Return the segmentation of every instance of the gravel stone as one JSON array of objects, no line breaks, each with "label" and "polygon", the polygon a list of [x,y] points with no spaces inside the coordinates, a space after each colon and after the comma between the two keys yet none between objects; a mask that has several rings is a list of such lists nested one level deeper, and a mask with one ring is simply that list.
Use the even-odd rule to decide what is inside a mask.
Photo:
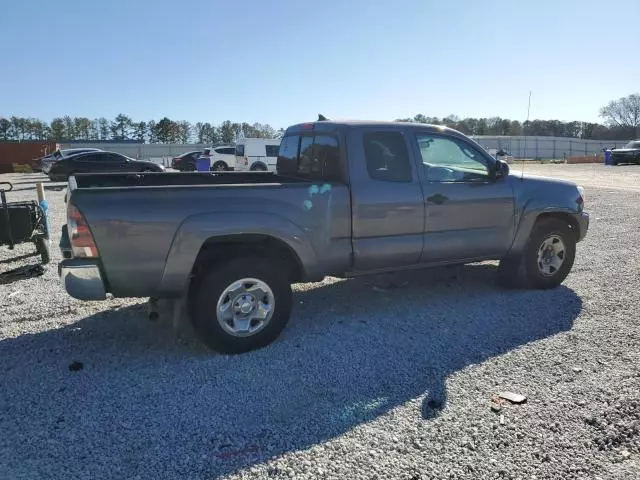
[{"label": "gravel stone", "polygon": [[[155,322],[148,321],[145,299],[114,299],[101,302],[80,302],[68,296],[57,280],[59,230],[65,220],[64,190],[46,189],[51,211],[53,260],[43,275],[0,286],[0,478],[21,479],[46,478],[231,479],[297,478],[358,479],[629,479],[640,478],[640,259],[640,166],[526,165],[525,172],[571,179],[583,185],[592,222],[587,239],[578,245],[575,267],[563,285],[551,291],[502,290],[494,286],[495,262],[428,271],[416,271],[349,280],[329,278],[320,283],[294,286],[295,306],[290,325],[279,340],[265,349],[238,356],[220,356],[206,349],[189,331],[177,337],[166,307]],[[527,393],[527,403],[502,405],[503,426],[486,402],[500,390]],[[8,200],[34,199],[36,175],[0,175],[17,183]],[[34,251],[32,245],[20,246],[13,251],[0,247],[0,271],[37,262],[35,257],[7,263],[11,258]],[[69,371],[72,362],[82,362],[83,370]],[[569,368],[579,365],[584,370],[578,376]],[[372,285],[384,285],[385,293],[374,291]]]}]

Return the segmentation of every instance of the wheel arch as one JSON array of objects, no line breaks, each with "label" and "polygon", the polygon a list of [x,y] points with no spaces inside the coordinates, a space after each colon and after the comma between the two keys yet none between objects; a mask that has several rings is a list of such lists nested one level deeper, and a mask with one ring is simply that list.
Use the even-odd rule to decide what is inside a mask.
[{"label": "wheel arch", "polygon": [[250,171],[255,171],[259,169],[259,167],[265,168],[263,169],[266,171],[268,171],[268,167],[264,162],[259,160],[252,163],[250,167]]},{"label": "wheel arch", "polygon": [[525,212],[518,223],[516,233],[510,249],[507,254],[507,256],[517,255],[523,251],[526,245],[530,235],[536,223],[542,219],[549,218],[554,218],[565,222],[575,235],[577,242],[581,237],[580,225],[576,217],[579,213],[569,208],[559,207],[545,207],[543,208],[535,208],[525,209]]},{"label": "wheel arch", "polygon": [[315,251],[303,229],[285,218],[278,215],[264,212],[225,213],[201,214],[190,217],[183,222],[176,233],[167,254],[163,273],[158,290],[158,296],[175,297],[183,294],[200,265],[209,265],[216,260],[233,255],[257,254],[267,256],[274,256],[290,268],[290,282],[304,281],[313,276],[313,271],[318,268],[317,256]]}]

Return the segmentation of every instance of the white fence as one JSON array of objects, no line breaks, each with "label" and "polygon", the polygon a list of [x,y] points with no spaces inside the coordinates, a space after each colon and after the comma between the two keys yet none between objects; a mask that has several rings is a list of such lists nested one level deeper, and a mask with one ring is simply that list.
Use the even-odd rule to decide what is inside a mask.
[{"label": "white fence", "polygon": [[[487,150],[493,149],[498,150],[502,148],[515,158],[544,159],[561,159],[571,156],[584,156],[602,153],[603,148],[620,147],[629,141],[622,141],[587,140],[574,138],[534,136],[477,136],[472,137]],[[172,158],[186,152],[197,150],[203,150],[211,145],[195,144],[143,144],[121,143],[88,143],[81,143],[63,144],[62,148],[77,148],[88,147],[99,148],[123,154],[133,158],[150,160],[168,166]]]},{"label": "white fence", "polygon": [[474,136],[473,138],[487,150],[492,149],[498,150],[502,148],[515,158],[540,159],[562,159],[572,156],[584,156],[602,153],[604,148],[618,147],[619,148],[629,141],[623,141],[587,140],[583,139],[560,137],[532,136]]}]

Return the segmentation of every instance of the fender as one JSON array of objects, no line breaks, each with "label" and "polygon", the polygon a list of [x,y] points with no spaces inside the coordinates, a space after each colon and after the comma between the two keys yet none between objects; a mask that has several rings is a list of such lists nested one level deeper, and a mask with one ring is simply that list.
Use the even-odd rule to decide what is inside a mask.
[{"label": "fender", "polygon": [[317,255],[303,229],[284,217],[275,214],[263,212],[221,212],[199,214],[188,217],[182,222],[175,235],[168,253],[158,292],[159,297],[177,297],[183,294],[196,259],[204,243],[212,237],[233,235],[252,234],[266,235],[285,242],[298,257],[306,275],[313,276],[313,272],[318,269]]},{"label": "fender", "polygon": [[508,255],[515,255],[519,254],[524,250],[534,225],[539,216],[545,214],[560,214],[567,215],[573,219],[573,223],[579,225],[578,217],[582,214],[574,198],[570,199],[552,198],[534,198],[526,201],[522,207],[518,209],[516,221],[516,233]]}]

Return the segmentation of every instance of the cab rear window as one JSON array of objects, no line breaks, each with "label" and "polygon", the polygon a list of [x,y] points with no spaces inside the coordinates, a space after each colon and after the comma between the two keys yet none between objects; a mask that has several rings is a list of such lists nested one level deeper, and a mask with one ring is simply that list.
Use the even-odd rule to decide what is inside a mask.
[{"label": "cab rear window", "polygon": [[311,179],[336,180],[340,179],[340,154],[338,141],[336,137],[329,135],[319,134],[317,135],[291,135],[283,137],[278,154],[277,169],[279,174],[292,176],[303,177]]}]

